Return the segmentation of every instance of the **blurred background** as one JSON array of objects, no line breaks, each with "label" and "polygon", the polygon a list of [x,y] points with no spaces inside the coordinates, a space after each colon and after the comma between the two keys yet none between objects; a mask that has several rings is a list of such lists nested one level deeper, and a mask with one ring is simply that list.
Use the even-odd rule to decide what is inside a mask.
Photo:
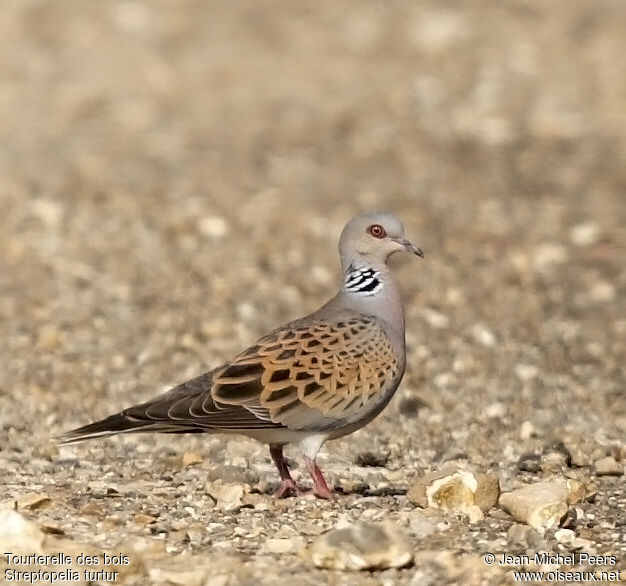
[{"label": "blurred background", "polygon": [[[462,451],[479,460],[513,462],[524,452],[559,439],[609,449],[626,431],[626,403],[624,395],[626,248],[626,4],[621,0],[336,1],[332,2],[115,0],[3,0],[0,21],[0,459],[24,458],[54,434],[152,395],[223,360],[268,329],[310,311],[333,294],[339,279],[336,243],[342,224],[357,211],[380,208],[395,212],[427,256],[423,262],[394,262],[406,302],[410,367],[397,400],[365,434],[367,441],[387,441],[400,413],[410,446],[391,452],[399,464],[410,449],[422,466]],[[115,450],[120,443],[80,450]]]}]

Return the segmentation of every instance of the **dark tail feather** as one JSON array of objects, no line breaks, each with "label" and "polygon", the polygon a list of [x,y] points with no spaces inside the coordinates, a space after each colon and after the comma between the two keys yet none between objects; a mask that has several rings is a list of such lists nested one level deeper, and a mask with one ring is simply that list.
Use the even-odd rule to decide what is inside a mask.
[{"label": "dark tail feather", "polygon": [[70,444],[92,439],[125,433],[155,431],[166,431],[163,425],[155,422],[136,420],[131,419],[122,413],[117,413],[99,421],[86,425],[70,431],[56,438],[57,442],[62,445]]}]

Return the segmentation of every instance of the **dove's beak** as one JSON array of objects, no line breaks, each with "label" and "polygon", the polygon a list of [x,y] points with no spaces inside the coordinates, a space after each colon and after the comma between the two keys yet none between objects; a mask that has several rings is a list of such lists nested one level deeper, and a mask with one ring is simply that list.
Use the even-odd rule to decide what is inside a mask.
[{"label": "dove's beak", "polygon": [[425,256],[422,250],[407,239],[403,239],[399,238],[400,239],[396,239],[396,242],[401,245],[404,250],[412,254],[414,254],[422,258]]}]

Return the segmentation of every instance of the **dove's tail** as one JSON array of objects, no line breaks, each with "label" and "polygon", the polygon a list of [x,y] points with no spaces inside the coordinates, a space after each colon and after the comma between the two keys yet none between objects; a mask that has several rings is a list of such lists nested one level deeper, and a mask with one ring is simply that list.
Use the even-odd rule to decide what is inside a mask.
[{"label": "dove's tail", "polygon": [[120,412],[90,424],[75,429],[55,438],[58,444],[63,445],[73,444],[87,440],[128,433],[160,432],[167,433],[194,433],[203,431],[199,429],[187,428],[177,425],[169,425],[165,422],[155,422],[138,420],[130,417],[124,412]]}]

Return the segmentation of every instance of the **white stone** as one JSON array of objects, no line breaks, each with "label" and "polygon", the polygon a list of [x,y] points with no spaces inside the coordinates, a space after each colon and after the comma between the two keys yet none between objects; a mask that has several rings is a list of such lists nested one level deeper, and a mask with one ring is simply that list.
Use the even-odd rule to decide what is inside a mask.
[{"label": "white stone", "polygon": [[569,529],[558,529],[554,535],[556,540],[562,543],[567,544],[571,544],[574,540],[576,536],[573,530]]},{"label": "white stone", "polygon": [[340,570],[382,570],[390,568],[400,568],[409,565],[413,559],[413,549],[407,536],[396,526],[389,523],[378,524],[358,522],[346,527],[333,529],[318,538],[307,550],[307,555],[316,567]]},{"label": "white stone", "polygon": [[535,251],[533,258],[533,264],[536,270],[541,272],[549,269],[555,265],[563,263],[567,261],[568,257],[567,249],[563,245],[552,243],[545,243],[538,246]]},{"label": "white stone", "polygon": [[485,326],[481,324],[475,324],[472,329],[472,335],[475,341],[486,347],[493,347],[496,342],[496,338],[492,331]]},{"label": "white stone", "polygon": [[201,234],[210,238],[219,239],[223,237],[228,233],[229,229],[228,223],[224,218],[216,216],[208,216],[198,220],[198,228]]},{"label": "white stone", "polygon": [[492,419],[496,419],[504,417],[506,415],[507,409],[503,403],[499,402],[495,402],[488,405],[485,409],[485,414],[488,418]]},{"label": "white stone", "polygon": [[621,463],[616,461],[612,456],[608,456],[598,460],[594,462],[594,468],[596,475],[601,476],[620,476],[624,474],[624,469]]},{"label": "white stone", "polygon": [[261,553],[276,554],[294,553],[300,550],[304,546],[304,541],[299,538],[291,537],[293,538],[270,538],[266,539],[261,548]]},{"label": "white stone", "polygon": [[443,329],[448,327],[450,322],[449,318],[443,314],[431,308],[426,307],[421,310],[421,315],[428,324],[430,326],[435,329]]},{"label": "white stone", "polygon": [[575,225],[570,229],[569,236],[572,243],[580,247],[586,247],[595,244],[599,239],[601,232],[600,228],[595,222],[585,222]]},{"label": "white stone", "polygon": [[45,539],[45,535],[35,523],[27,519],[19,513],[13,510],[3,508],[0,512],[0,550],[4,552],[29,554],[42,552],[42,547]]},{"label": "white stone", "polygon": [[527,382],[532,380],[537,377],[538,373],[538,369],[536,366],[527,364],[520,363],[515,365],[514,370],[516,375],[521,381]]},{"label": "white stone", "polygon": [[524,440],[530,439],[532,437],[538,437],[539,433],[533,424],[529,421],[524,421],[520,426],[519,434],[521,439]]},{"label": "white stone", "polygon": [[205,488],[207,492],[216,502],[216,506],[219,510],[226,511],[231,511],[239,509],[242,505],[242,500],[244,493],[243,485],[239,484],[226,484],[219,481],[207,482]]},{"label": "white stone", "polygon": [[501,495],[499,501],[500,506],[518,521],[527,524],[541,532],[557,525],[567,512],[570,496],[568,487],[566,482],[552,481],[545,481],[528,485],[510,492]]}]

